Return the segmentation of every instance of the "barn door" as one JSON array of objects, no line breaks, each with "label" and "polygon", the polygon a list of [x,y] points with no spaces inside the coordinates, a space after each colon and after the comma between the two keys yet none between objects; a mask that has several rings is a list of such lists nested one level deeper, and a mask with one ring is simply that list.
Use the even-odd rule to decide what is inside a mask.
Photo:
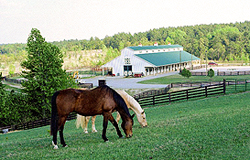
[{"label": "barn door", "polygon": [[124,76],[128,76],[132,75],[132,65],[124,65]]}]

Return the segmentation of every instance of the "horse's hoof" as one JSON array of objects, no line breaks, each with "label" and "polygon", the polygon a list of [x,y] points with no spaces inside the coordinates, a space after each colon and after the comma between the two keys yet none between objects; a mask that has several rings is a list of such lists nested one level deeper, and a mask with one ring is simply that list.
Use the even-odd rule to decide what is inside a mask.
[{"label": "horse's hoof", "polygon": [[124,136],[122,136],[118,138],[123,139],[124,139]]},{"label": "horse's hoof", "polygon": [[57,145],[54,145],[54,149],[59,149]]},{"label": "horse's hoof", "polygon": [[108,140],[104,142],[108,143],[110,141]]},{"label": "horse's hoof", "polygon": [[54,145],[54,149],[58,149],[58,146],[54,144],[53,140],[52,142],[53,147]]},{"label": "horse's hoof", "polygon": [[87,131],[83,132],[87,134],[89,132]]},{"label": "horse's hoof", "polygon": [[63,147],[68,147],[68,145],[64,145]]},{"label": "horse's hoof", "polygon": [[98,130],[93,130],[92,133],[96,133],[97,131]]}]

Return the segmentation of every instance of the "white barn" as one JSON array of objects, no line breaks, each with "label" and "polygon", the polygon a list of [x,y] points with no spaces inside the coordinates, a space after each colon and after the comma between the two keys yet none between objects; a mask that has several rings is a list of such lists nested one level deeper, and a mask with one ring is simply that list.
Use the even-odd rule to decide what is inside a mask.
[{"label": "white barn", "polygon": [[154,75],[160,73],[164,73],[174,71],[185,68],[191,68],[191,65],[198,64],[200,63],[200,59],[193,55],[185,51],[183,51],[183,47],[179,45],[159,45],[156,43],[152,46],[141,46],[143,45],[127,47],[121,51],[121,55],[109,62],[100,67],[103,68],[108,68],[109,71],[117,76],[126,76],[134,74],[139,74],[143,73],[145,75]]}]

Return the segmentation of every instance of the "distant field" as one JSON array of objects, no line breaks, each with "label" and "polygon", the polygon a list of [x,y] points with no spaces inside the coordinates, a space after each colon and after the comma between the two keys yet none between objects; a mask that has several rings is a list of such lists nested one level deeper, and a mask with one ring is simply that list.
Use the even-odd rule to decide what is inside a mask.
[{"label": "distant field", "polygon": [[67,122],[65,126],[65,139],[69,147],[63,148],[59,144],[59,150],[53,150],[51,144],[52,138],[49,134],[49,126],[35,129],[22,131],[0,135],[0,159],[249,159],[250,147],[250,117],[250,93],[241,93],[227,96],[222,96],[179,103],[149,108],[145,109],[149,126],[142,129],[136,119],[133,129],[134,136],[129,139],[119,139],[113,126],[109,123],[107,134],[110,142],[104,143],[101,137],[102,123],[102,116],[97,116],[96,127],[98,131],[97,133],[84,134],[81,129],[75,129],[74,120]]},{"label": "distant field", "polygon": [[159,78],[153,79],[142,81],[138,82],[144,84],[167,84],[179,82],[183,83],[186,82],[202,82],[219,81],[223,81],[223,79],[232,80],[246,79],[250,80],[250,75],[231,76],[215,76],[211,78],[207,76],[191,76],[190,78],[186,78],[178,74],[179,75],[173,75]]}]

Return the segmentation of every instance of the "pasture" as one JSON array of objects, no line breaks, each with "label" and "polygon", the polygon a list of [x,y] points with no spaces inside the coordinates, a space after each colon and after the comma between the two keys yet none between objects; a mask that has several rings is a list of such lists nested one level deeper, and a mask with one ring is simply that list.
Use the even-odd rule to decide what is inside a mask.
[{"label": "pasture", "polygon": [[178,74],[175,75],[167,76],[153,79],[141,81],[138,83],[147,84],[165,84],[176,83],[176,82],[180,83],[197,82],[211,82],[215,81],[215,82],[219,81],[223,81],[223,79],[230,80],[235,80],[250,79],[250,75],[231,76],[215,76],[211,78],[207,76],[191,76],[190,78],[186,78]]},{"label": "pasture", "polygon": [[[168,105],[153,107],[145,109],[148,123],[148,127],[142,128],[136,119],[134,119],[133,136],[132,138],[119,139],[112,124],[109,122],[107,132],[110,142],[104,142],[101,136],[103,116],[97,116],[96,124],[97,133],[84,134],[82,129],[76,129],[74,120],[66,122],[64,132],[65,139],[68,143],[68,148],[63,148],[60,144],[58,150],[54,150],[51,142],[53,137],[49,135],[50,126],[0,135],[0,159],[249,159],[250,147],[250,117],[250,92],[209,98],[190,101]],[[91,127],[89,123],[89,131]]]}]

